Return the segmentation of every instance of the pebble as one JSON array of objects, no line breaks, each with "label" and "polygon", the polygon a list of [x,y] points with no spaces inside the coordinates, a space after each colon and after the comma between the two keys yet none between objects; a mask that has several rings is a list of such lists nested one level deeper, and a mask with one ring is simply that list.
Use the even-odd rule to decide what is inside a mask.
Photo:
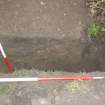
[{"label": "pebble", "polygon": [[16,10],[15,15],[18,15],[20,13],[17,11]]},{"label": "pebble", "polygon": [[42,105],[46,105],[47,104],[47,100],[44,98],[40,98],[42,99],[39,99],[40,104]]},{"label": "pebble", "polygon": [[82,25],[82,22],[80,21],[77,23],[80,25]]},{"label": "pebble", "polygon": [[96,95],[93,97],[97,100],[101,100],[100,96]]},{"label": "pebble", "polygon": [[60,32],[62,30],[59,28],[57,28],[57,31]]},{"label": "pebble", "polygon": [[77,3],[75,2],[72,4],[75,6],[77,6]]},{"label": "pebble", "polygon": [[68,15],[66,14],[68,13],[64,13],[64,16]]},{"label": "pebble", "polygon": [[20,90],[17,94],[17,96],[21,96],[22,94],[22,92]]},{"label": "pebble", "polygon": [[45,2],[41,1],[40,3],[42,6],[45,5]]}]

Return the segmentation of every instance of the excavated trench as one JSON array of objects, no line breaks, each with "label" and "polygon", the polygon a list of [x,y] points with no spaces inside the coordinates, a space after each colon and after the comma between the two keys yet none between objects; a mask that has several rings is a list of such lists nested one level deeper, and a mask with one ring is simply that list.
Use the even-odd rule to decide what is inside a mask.
[{"label": "excavated trench", "polygon": [[[0,0],[0,41],[2,44],[11,62],[14,66],[16,70],[29,69],[34,68],[44,70],[48,69],[49,70],[61,70],[77,72],[86,71],[96,71],[94,70],[104,71],[105,65],[105,55],[104,50],[105,46],[104,43],[97,43],[100,41],[90,41],[87,34],[87,28],[91,20],[87,9],[85,4],[85,0],[42,0],[44,1],[38,0],[4,0]],[[6,71],[6,68],[4,64],[3,64],[0,59],[0,70],[2,71]]]},{"label": "excavated trench", "polygon": [[[105,45],[101,43],[97,45],[98,44],[87,42],[83,42],[80,40],[72,40],[69,38],[60,38],[60,39],[48,37],[47,38],[43,37],[36,37],[32,38],[18,37],[5,37],[7,38],[2,38],[2,41],[1,41],[5,50],[7,54],[14,66],[16,70],[26,69],[30,69],[34,68],[42,70],[62,70],[76,72],[80,72],[84,71],[88,72],[89,71],[93,71],[97,70],[100,71],[104,71],[104,66],[105,68],[104,61],[105,54],[104,51]],[[3,66],[2,62],[0,65],[1,69]]]}]

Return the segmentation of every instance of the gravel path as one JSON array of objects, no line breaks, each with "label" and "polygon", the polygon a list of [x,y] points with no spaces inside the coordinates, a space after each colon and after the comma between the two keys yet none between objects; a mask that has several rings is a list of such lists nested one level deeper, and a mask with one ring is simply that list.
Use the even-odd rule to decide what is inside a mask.
[{"label": "gravel path", "polygon": [[[2,101],[0,100],[1,105],[85,105],[104,105],[105,103],[105,90],[104,92],[105,86],[105,80],[94,80],[92,81],[56,81],[30,82],[24,83],[26,82],[18,83],[2,84],[0,86],[0,93]],[[11,74],[4,77],[22,77],[31,76],[29,77],[47,75],[53,76],[56,75],[86,75],[86,73],[77,73],[59,72],[40,72],[37,70],[33,70],[35,69],[28,71],[24,70],[19,72],[16,72],[11,75]],[[88,73],[88,75],[97,76],[105,76],[105,73],[97,72],[90,72],[92,73]],[[2,90],[5,93],[1,93]],[[7,87],[9,88],[6,88]],[[12,91],[9,91],[10,90]]]}]

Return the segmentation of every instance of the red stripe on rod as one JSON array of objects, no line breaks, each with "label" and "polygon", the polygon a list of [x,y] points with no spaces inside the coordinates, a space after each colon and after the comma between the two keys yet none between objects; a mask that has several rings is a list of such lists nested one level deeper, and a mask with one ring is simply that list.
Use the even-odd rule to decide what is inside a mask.
[{"label": "red stripe on rod", "polygon": [[13,72],[13,65],[11,64],[10,63],[8,58],[7,57],[2,60],[4,60],[4,64],[8,65],[7,66],[8,70],[9,73]]},{"label": "red stripe on rod", "polygon": [[8,69],[9,74],[10,73],[13,72],[13,67],[10,63],[8,58],[7,57],[3,48],[2,44],[0,42],[0,52],[2,53],[4,64],[6,64],[6,65]]},{"label": "red stripe on rod", "polygon": [[78,77],[70,76],[66,76],[62,77],[63,76],[59,77],[42,77],[38,78],[39,81],[43,81],[52,80],[93,80],[94,78],[90,76],[82,76]]}]

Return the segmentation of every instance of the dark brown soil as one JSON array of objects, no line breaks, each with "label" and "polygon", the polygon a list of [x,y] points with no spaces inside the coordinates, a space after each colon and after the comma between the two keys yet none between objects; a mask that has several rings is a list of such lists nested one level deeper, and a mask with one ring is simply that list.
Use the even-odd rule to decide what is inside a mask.
[{"label": "dark brown soil", "polygon": [[[88,25],[90,21],[90,16],[89,18],[88,12],[86,8],[85,1],[81,0],[42,0],[44,1],[36,0],[4,0],[0,0],[0,33],[0,40],[5,48],[6,52],[9,57],[15,68],[16,69],[20,69],[24,68],[26,69],[35,68],[45,70],[43,69],[57,70],[61,70],[78,72],[83,71],[93,71],[97,70],[104,71],[105,65],[105,55],[104,51],[105,45],[101,43],[97,43],[93,41],[92,41],[88,38],[86,30]],[[0,69],[4,69],[4,68],[3,64],[0,64]]]}]

